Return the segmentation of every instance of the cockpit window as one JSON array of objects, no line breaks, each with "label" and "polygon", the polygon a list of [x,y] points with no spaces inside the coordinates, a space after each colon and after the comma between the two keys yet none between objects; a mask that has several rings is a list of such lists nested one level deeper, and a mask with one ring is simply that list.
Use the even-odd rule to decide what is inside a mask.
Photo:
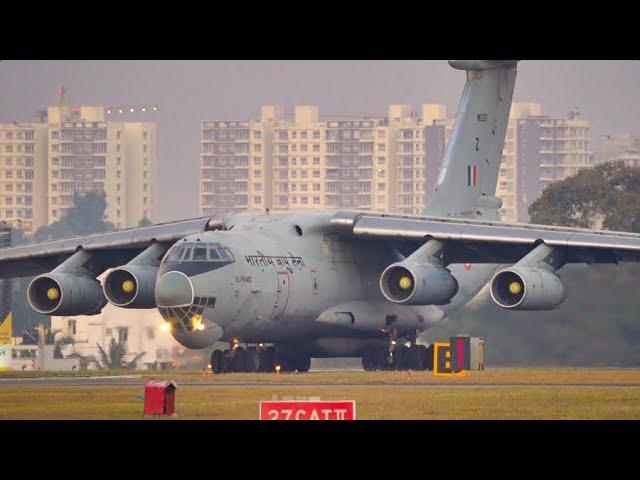
[{"label": "cockpit window", "polygon": [[202,247],[195,247],[193,251],[193,261],[206,261],[207,259],[207,250],[206,246]]},{"label": "cockpit window", "polygon": [[165,259],[170,262],[221,262],[230,263],[236,261],[230,249],[216,242],[207,244],[208,243],[200,242],[189,243],[181,242],[181,244],[172,248]]},{"label": "cockpit window", "polygon": [[180,246],[176,246],[171,249],[167,257],[167,261],[176,261],[181,257],[184,250],[184,248],[181,244]]}]

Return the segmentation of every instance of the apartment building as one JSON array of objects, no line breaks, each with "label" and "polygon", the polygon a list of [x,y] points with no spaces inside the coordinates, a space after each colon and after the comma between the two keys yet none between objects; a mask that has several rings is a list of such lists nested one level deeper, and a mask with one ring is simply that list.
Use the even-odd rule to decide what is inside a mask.
[{"label": "apartment building", "polygon": [[[202,214],[209,215],[238,210],[270,210],[355,209],[419,213],[424,205],[425,164],[424,159],[424,119],[413,113],[409,105],[391,105],[387,117],[382,117],[321,120],[317,106],[295,106],[293,118],[287,118],[281,106],[263,106],[258,121],[205,121],[202,125],[200,208]],[[444,105],[423,105],[422,116],[433,122],[434,117],[445,116]]]},{"label": "apartment building", "polygon": [[214,215],[228,212],[246,210],[263,210],[272,208],[273,144],[274,126],[284,118],[282,108],[278,106],[262,106],[259,121],[206,121],[202,123],[201,142],[200,199],[200,210],[203,215]]},{"label": "apartment building", "polygon": [[105,122],[105,108],[100,106],[83,106],[74,108],[64,107],[48,107],[45,121],[48,131],[48,184],[46,189],[48,204],[47,224],[61,219],[73,204],[74,194],[92,191],[105,191],[107,201],[106,218],[118,228],[126,228],[136,226],[142,218],[154,219],[154,188],[156,160],[156,127],[154,122]]},{"label": "apartment building", "polygon": [[569,112],[566,118],[555,118],[543,115],[540,103],[514,103],[511,111],[496,194],[504,202],[500,212],[502,221],[525,222],[529,221],[528,208],[548,185],[576,174],[579,170],[593,165],[590,143],[591,127],[589,122],[580,118],[576,110]]},{"label": "apartment building", "polygon": [[34,123],[14,123],[0,125],[0,219],[14,227],[23,229],[27,234],[31,234],[40,226],[47,222],[47,129],[45,125]]}]

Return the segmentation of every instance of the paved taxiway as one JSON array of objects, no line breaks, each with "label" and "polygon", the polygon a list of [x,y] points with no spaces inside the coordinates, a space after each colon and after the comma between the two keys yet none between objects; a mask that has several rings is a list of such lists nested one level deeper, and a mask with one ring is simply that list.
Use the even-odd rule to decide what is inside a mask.
[{"label": "paved taxiway", "polygon": [[[516,387],[535,388],[640,388],[640,383],[622,383],[614,384],[592,383],[478,383],[402,383],[398,382],[388,383],[373,383],[369,382],[353,383],[322,382],[266,381],[240,381],[210,380],[204,378],[198,381],[177,381],[178,387],[225,388],[270,387],[334,387],[351,388],[355,387],[398,388],[454,388],[458,389],[471,388],[512,388]],[[0,378],[0,388],[4,387],[31,386],[37,387],[50,386],[108,387],[127,387],[136,386],[143,387],[150,378],[137,375],[128,375],[124,376],[67,377]]]}]

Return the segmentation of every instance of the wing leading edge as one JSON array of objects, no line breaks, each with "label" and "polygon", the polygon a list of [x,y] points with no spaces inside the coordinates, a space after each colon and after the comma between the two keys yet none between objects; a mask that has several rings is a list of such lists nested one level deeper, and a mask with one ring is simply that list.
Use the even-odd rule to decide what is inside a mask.
[{"label": "wing leading edge", "polygon": [[393,239],[418,245],[431,238],[447,242],[449,263],[513,263],[519,260],[541,242],[560,249],[566,253],[566,262],[571,263],[599,263],[640,262],[640,234],[525,224],[514,224],[450,218],[393,215],[343,211],[337,213],[331,220],[332,227],[344,234],[358,238],[381,239]]},{"label": "wing leading edge", "polygon": [[188,235],[201,232],[222,228],[222,224],[212,220],[208,217],[199,218],[111,232],[84,236],[28,245],[0,249],[0,279],[37,275],[51,270],[80,249],[98,253],[103,264],[101,268],[106,269],[126,263],[154,242],[167,243],[173,243]]}]

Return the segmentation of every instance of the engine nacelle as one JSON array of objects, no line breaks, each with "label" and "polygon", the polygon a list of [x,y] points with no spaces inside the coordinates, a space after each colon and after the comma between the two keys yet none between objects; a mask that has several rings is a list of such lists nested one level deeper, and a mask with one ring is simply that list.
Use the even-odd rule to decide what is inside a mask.
[{"label": "engine nacelle", "polygon": [[158,268],[154,267],[139,265],[126,265],[112,270],[107,276],[104,281],[104,293],[109,302],[119,307],[141,309],[156,308],[155,291],[155,287]]},{"label": "engine nacelle", "polygon": [[567,288],[558,276],[549,270],[541,268],[515,266],[500,271],[496,274],[491,282],[490,292],[492,298],[496,304],[503,308],[517,310],[548,310],[553,309],[562,303],[567,298]]},{"label": "engine nacelle", "polygon": [[458,293],[458,282],[446,268],[429,264],[423,265],[401,262],[388,266],[380,277],[380,286],[382,293],[386,299],[394,303],[408,305],[441,305],[448,304],[453,296]]},{"label": "engine nacelle", "polygon": [[82,275],[76,275],[64,273],[50,273],[36,277],[29,285],[27,292],[28,301],[32,309],[42,314],[62,316],[67,315],[97,315],[107,303],[100,282],[94,278]]}]

